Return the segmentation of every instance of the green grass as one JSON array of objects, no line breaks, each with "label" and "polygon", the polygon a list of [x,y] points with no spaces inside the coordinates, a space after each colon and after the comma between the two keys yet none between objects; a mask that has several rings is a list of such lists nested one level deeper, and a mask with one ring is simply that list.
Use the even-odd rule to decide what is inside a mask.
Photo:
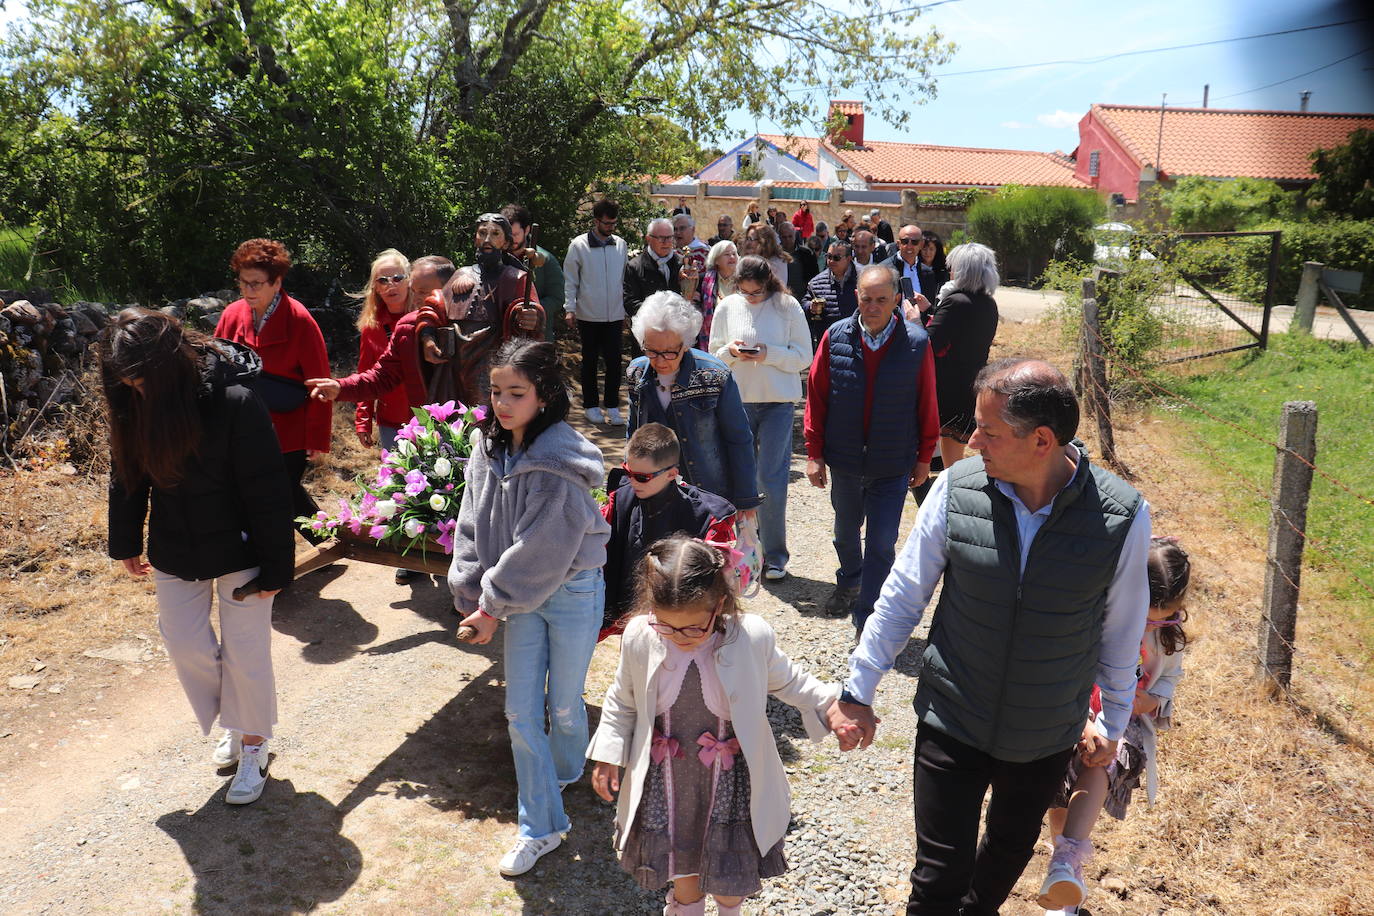
[{"label": "green grass", "polygon": [[31,284],[23,278],[29,267],[30,252],[37,230],[33,228],[20,228],[0,227],[0,287],[22,289]]},{"label": "green grass", "polygon": [[1360,626],[1366,645],[1374,649],[1374,503],[1374,353],[1358,346],[1287,335],[1270,337],[1270,348],[1222,363],[1210,362],[1205,373],[1163,377],[1160,383],[1211,413],[1241,427],[1251,436],[1214,420],[1186,405],[1179,405],[1178,414],[1195,433],[1193,443],[1184,446],[1216,471],[1227,490],[1227,504],[1236,521],[1268,529],[1270,504],[1255,492],[1270,493],[1279,421],[1284,401],[1314,400],[1318,409],[1316,468],[1348,487],[1351,493],[1317,473],[1313,480],[1306,527],[1310,538],[1304,554],[1303,600],[1330,600],[1340,604]]},{"label": "green grass", "polygon": [[[0,225],[0,288],[24,291],[39,288],[50,290],[58,303],[67,304],[80,300],[108,303],[120,303],[129,301],[129,296],[101,287],[92,287],[87,283],[74,283],[71,276],[64,271],[54,267],[43,254],[43,245],[37,227],[15,227]],[[30,265],[35,240],[39,240],[39,252]],[[26,278],[31,269],[31,277]]]}]

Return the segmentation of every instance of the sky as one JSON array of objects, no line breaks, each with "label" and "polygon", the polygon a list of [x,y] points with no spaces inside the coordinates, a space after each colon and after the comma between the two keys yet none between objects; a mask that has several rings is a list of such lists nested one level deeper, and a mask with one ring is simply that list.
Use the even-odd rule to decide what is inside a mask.
[{"label": "sky", "polygon": [[[878,108],[866,107],[865,139],[977,147],[1072,151],[1077,144],[1077,124],[1094,103],[1160,105],[1200,107],[1204,84],[1210,84],[1209,107],[1298,110],[1300,90],[1311,90],[1309,111],[1374,112],[1374,22],[1245,40],[1227,40],[1372,16],[1360,3],[1256,0],[1153,0],[1131,3],[1077,0],[948,0],[922,12],[918,28],[936,27],[959,47],[950,61],[937,69],[937,97],[913,108],[910,121],[900,131],[883,122]],[[779,126],[739,112],[727,119],[732,137],[781,132]],[[1204,47],[1137,54],[1095,63],[1062,63],[1026,66],[1051,61],[1081,60],[1218,40],[1225,42]],[[804,89],[791,93],[817,110],[824,108],[828,94]],[[962,72],[1011,66],[1018,68],[989,74]],[[857,90],[834,93],[837,98],[862,98]]]}]

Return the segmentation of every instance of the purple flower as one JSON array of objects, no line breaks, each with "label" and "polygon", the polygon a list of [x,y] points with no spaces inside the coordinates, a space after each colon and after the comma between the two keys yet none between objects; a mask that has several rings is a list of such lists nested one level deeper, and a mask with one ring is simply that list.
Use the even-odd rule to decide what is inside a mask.
[{"label": "purple flower", "polygon": [[387,533],[386,525],[374,525],[369,529],[368,536],[376,540],[380,540],[386,537]]},{"label": "purple flower", "polygon": [[339,516],[336,525],[349,522],[353,517],[353,513],[352,508],[345,499],[339,498],[338,502],[339,506]]},{"label": "purple flower", "polygon": [[424,473],[420,469],[415,469],[405,475],[406,482],[405,493],[409,496],[414,496],[420,494],[429,487],[429,482]]},{"label": "purple flower", "polygon": [[398,440],[404,439],[413,442],[417,435],[424,431],[424,427],[416,418],[412,417],[406,424],[398,429],[396,436]]},{"label": "purple flower", "polygon": [[358,507],[358,517],[363,518],[371,518],[375,510],[376,505],[378,501],[376,495],[369,492],[363,495]]},{"label": "purple flower", "polygon": [[423,409],[427,411],[434,419],[440,422],[446,422],[450,416],[461,412],[465,409],[460,405],[455,405],[455,400],[450,400],[442,404],[435,404],[425,405]]},{"label": "purple flower", "polygon": [[378,470],[376,476],[375,485],[380,487],[385,486],[390,482],[394,469],[384,463]]},{"label": "purple flower", "polygon": [[359,515],[352,518],[347,522],[347,526],[352,534],[357,535],[361,534],[364,521],[363,517]]},{"label": "purple flower", "polygon": [[438,535],[435,541],[444,549],[445,553],[451,554],[453,551],[453,533],[456,527],[456,520],[443,520],[438,523]]},{"label": "purple flower", "polygon": [[473,422],[480,422],[486,418],[488,412],[486,407],[482,406],[477,406],[472,409],[471,414],[471,418]]}]

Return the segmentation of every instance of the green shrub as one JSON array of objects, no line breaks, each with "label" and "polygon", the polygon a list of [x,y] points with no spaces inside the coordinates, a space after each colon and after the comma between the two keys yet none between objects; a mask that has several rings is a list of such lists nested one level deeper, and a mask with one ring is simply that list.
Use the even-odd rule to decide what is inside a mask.
[{"label": "green shrub", "polygon": [[[1164,317],[1149,305],[1171,282],[1172,272],[1160,262],[1149,260],[1130,260],[1122,262],[1119,270],[1101,275],[1097,287],[1103,337],[1110,347],[1109,368],[1113,390],[1136,388],[1133,376],[1152,367],[1156,359],[1155,352],[1165,340],[1166,328]],[[1083,261],[1068,259],[1051,262],[1043,274],[1045,288],[1056,289],[1064,294],[1061,303],[1050,314],[1059,321],[1067,344],[1076,347],[1082,324],[1082,279],[1092,274],[1093,267]]]},{"label": "green shrub", "polygon": [[1015,187],[1009,186],[977,201],[968,211],[970,237],[997,251],[1003,279],[1020,279],[1028,283],[1036,282],[1053,258],[1076,258],[1084,262],[1091,257],[1093,244],[1091,230],[1106,212],[1103,203],[1093,191],[1063,188]]},{"label": "green shrub", "polygon": [[1217,180],[1195,176],[1180,178],[1174,187],[1161,192],[1162,203],[1170,212],[1170,225],[1182,231],[1232,231],[1252,227],[1259,222],[1292,217],[1295,207],[1295,195],[1284,191],[1273,181],[1254,178],[1240,178]]}]

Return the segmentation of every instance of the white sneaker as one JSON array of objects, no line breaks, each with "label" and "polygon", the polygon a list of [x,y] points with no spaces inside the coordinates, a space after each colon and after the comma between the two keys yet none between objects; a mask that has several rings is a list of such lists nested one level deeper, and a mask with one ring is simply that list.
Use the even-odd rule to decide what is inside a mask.
[{"label": "white sneaker", "polygon": [[264,739],[259,745],[243,745],[237,771],[224,798],[227,804],[238,805],[254,802],[261,796],[267,780],[269,761],[268,742]]},{"label": "white sneaker", "polygon": [[223,767],[233,764],[239,760],[242,746],[242,737],[240,733],[229,730],[225,730],[212,754],[212,761],[216,766]]},{"label": "white sneaker", "polygon": [[606,410],[607,421],[609,424],[617,426],[626,425],[626,421],[622,415],[618,407],[613,407]]},{"label": "white sneaker", "polygon": [[584,410],[584,415],[587,421],[593,424],[600,425],[605,422],[605,417],[600,407],[591,407]]},{"label": "white sneaker", "polygon": [[769,581],[779,581],[785,579],[788,574],[785,568],[771,565],[766,567],[764,574],[764,578]]},{"label": "white sneaker", "polygon": [[540,858],[558,847],[562,841],[562,834],[556,832],[539,837],[518,837],[512,848],[500,861],[499,868],[501,874],[510,877],[521,875],[531,870]]},{"label": "white sneaker", "polygon": [[1073,913],[1085,897],[1086,889],[1081,877],[1074,865],[1063,857],[1056,855],[1051,860],[1045,880],[1041,887],[1037,902],[1039,906],[1052,912],[1068,909]]}]

